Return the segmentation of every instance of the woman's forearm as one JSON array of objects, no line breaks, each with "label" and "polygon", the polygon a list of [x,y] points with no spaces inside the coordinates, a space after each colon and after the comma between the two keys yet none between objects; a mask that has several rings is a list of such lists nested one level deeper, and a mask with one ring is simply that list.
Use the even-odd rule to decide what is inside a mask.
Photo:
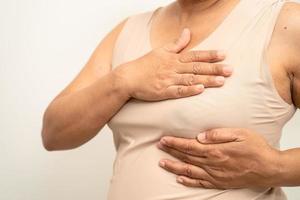
[{"label": "woman's forearm", "polygon": [[62,150],[75,148],[83,144],[95,136],[118,110],[131,98],[128,95],[120,78],[115,71],[112,71],[99,79],[89,86],[80,90],[58,98],[51,102],[44,114],[43,121],[42,136],[44,145],[47,150]]},{"label": "woman's forearm", "polygon": [[282,151],[280,156],[281,170],[280,174],[278,177],[278,185],[283,186],[300,186],[300,148],[293,148],[295,149],[291,149],[283,151]]}]

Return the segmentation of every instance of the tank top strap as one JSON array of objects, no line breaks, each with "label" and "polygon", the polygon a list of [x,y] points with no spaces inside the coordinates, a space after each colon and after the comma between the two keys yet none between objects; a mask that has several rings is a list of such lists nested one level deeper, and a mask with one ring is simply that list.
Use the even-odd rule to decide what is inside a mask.
[{"label": "tank top strap", "polygon": [[281,0],[281,1],[283,4],[289,2],[296,3],[300,3],[300,1],[298,0]]},{"label": "tank top strap", "polygon": [[246,36],[245,33],[249,32],[253,29],[256,29],[257,25],[263,21],[269,24],[268,20],[270,19],[270,14],[272,9],[278,5],[279,5],[280,0],[240,0],[240,1],[230,14],[229,14],[217,29],[205,40],[196,47],[200,49],[207,48],[211,49],[216,48],[228,49],[234,47],[239,39],[244,39],[241,37]]},{"label": "tank top strap", "polygon": [[152,11],[147,11],[129,16],[123,27],[122,31],[120,32],[115,44],[113,54],[112,64],[112,68],[122,63],[127,62],[136,58],[146,51],[146,47],[145,43],[147,40],[148,29],[148,25],[153,14],[155,10],[150,10]]}]

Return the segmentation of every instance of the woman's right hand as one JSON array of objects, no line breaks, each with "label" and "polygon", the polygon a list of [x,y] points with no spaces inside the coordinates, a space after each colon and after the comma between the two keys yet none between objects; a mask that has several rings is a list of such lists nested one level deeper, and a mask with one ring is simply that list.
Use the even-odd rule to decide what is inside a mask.
[{"label": "woman's right hand", "polygon": [[188,29],[184,29],[180,37],[174,42],[168,44],[160,48],[155,49],[143,56],[135,60],[119,66],[114,71],[118,78],[121,78],[123,87],[124,87],[128,96],[134,98],[146,101],[156,101],[168,99],[179,98],[196,95],[202,93],[205,87],[221,87],[224,83],[225,77],[230,76],[232,72],[232,68],[224,64],[216,63],[225,59],[224,53],[216,51],[189,51],[180,53],[188,44],[190,41],[190,32]]}]

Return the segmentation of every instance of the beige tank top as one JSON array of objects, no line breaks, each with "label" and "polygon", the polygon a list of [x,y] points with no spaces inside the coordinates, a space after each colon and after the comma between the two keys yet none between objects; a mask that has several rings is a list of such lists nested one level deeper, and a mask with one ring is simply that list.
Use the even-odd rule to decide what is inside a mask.
[{"label": "beige tank top", "polygon": [[[176,182],[176,175],[170,173],[159,167],[158,163],[161,158],[176,159],[157,148],[156,144],[162,136],[167,135],[189,138],[194,138],[198,133],[208,129],[224,127],[240,127],[252,129],[263,135],[272,146],[278,148],[282,129],[286,122],[292,117],[296,110],[294,106],[287,103],[279,96],[273,82],[269,67],[266,63],[266,49],[271,37],[281,6],[288,1],[272,0],[241,0],[231,12],[209,37],[192,49],[194,50],[223,49],[227,50],[227,59],[223,62],[235,67],[233,75],[226,80],[226,84],[220,88],[207,88],[204,93],[191,97],[153,102],[149,102],[133,99],[127,102],[112,118],[108,123],[108,127],[112,130],[117,154],[115,160],[108,196],[108,200],[205,200],[209,199],[218,200],[281,200],[286,198],[281,188],[233,189],[224,190],[193,188],[186,187]],[[150,11],[131,16],[120,34],[115,47],[112,61],[113,67],[140,57],[150,51],[149,28],[151,24],[151,17],[154,11]]]}]

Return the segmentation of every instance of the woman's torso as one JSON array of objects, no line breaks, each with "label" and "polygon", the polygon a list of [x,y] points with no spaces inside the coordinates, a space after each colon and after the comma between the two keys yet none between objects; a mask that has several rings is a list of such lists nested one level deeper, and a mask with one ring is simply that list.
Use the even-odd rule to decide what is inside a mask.
[{"label": "woman's torso", "polygon": [[[286,199],[280,188],[237,189],[233,190],[210,190],[198,188],[189,188],[176,183],[176,175],[169,173],[158,166],[158,161],[162,158],[170,158],[172,157],[157,148],[156,144],[163,135],[170,135],[188,138],[193,138],[200,132],[211,128],[228,127],[240,127],[252,129],[263,135],[271,145],[278,148],[282,128],[295,112],[295,107],[285,102],[278,93],[275,87],[265,58],[266,50],[278,14],[283,2],[278,0],[241,0],[234,9],[208,38],[192,49],[194,50],[223,49],[227,52],[226,63],[234,67],[234,74],[227,79],[225,85],[220,88],[207,88],[204,93],[191,97],[154,102],[148,102],[132,99],[125,104],[113,117],[108,123],[113,132],[117,154],[114,164],[114,169],[108,196],[108,200],[157,200],[178,199],[182,200],[227,199]],[[126,23],[118,39],[114,50],[113,61],[113,67],[137,58],[152,50],[149,38],[149,24],[153,11],[131,16]]]}]

